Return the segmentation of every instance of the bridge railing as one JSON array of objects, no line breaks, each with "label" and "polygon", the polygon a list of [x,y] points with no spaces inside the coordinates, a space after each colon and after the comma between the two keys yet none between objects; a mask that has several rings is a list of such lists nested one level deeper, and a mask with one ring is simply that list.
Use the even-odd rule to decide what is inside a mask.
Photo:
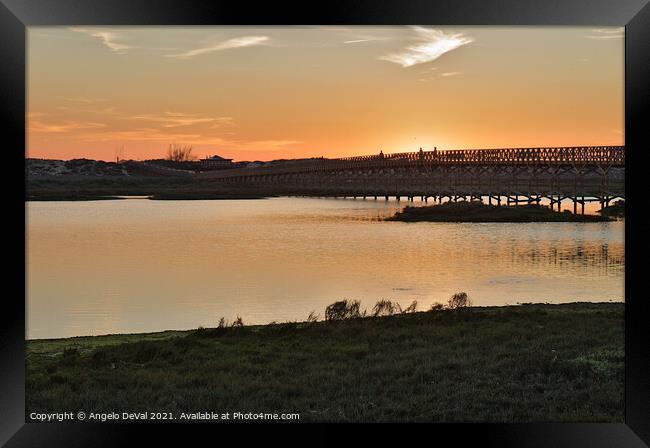
[{"label": "bridge railing", "polygon": [[488,162],[499,163],[522,162],[564,162],[568,163],[597,162],[609,162],[619,164],[624,163],[624,146],[591,146],[589,147],[511,148],[503,149],[476,149],[428,151],[372,155],[348,157],[333,160],[352,162],[379,161],[430,161],[443,163],[448,162],[466,162],[475,163]]},{"label": "bridge railing", "polygon": [[465,165],[478,164],[497,165],[522,164],[583,165],[625,166],[625,146],[587,146],[582,147],[515,148],[494,149],[438,150],[358,156],[333,159],[312,160],[291,164],[218,171],[210,173],[210,177],[219,178],[258,175],[287,174],[301,172],[313,172],[336,169],[348,169],[394,167],[413,165]]}]

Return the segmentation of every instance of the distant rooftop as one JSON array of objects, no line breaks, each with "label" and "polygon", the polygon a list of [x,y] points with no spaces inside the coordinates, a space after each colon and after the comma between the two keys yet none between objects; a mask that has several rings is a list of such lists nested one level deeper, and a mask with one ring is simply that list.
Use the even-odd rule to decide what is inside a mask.
[{"label": "distant rooftop", "polygon": [[226,161],[232,161],[233,159],[228,158],[224,158],[220,156],[216,155],[211,155],[213,156],[209,156],[201,160],[212,160],[217,161],[221,160]]}]

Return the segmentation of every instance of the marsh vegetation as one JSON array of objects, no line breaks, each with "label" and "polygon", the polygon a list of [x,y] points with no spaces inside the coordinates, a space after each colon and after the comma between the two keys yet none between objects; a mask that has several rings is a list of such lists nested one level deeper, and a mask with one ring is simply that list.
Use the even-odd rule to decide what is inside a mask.
[{"label": "marsh vegetation", "polygon": [[300,412],[302,421],[489,421],[493,422],[540,421],[623,421],[624,320],[622,303],[577,303],[558,305],[534,304],[500,307],[470,307],[462,294],[426,312],[399,312],[398,304],[385,300],[379,302],[367,313],[355,301],[342,301],[330,307],[325,321],[320,321],[314,313],[305,321],[246,326],[242,320],[214,322],[216,327],[187,331],[27,341],[27,412],[64,410],[106,411],[163,409],[172,413],[202,410],[272,412]]},{"label": "marsh vegetation", "polygon": [[422,221],[435,222],[478,222],[485,223],[508,222],[591,222],[610,221],[610,217],[604,216],[575,214],[567,210],[561,212],[553,210],[548,207],[535,204],[512,206],[504,206],[486,205],[479,201],[462,201],[458,202],[448,202],[438,205],[418,207],[408,206],[401,211],[396,212],[394,216],[387,218],[388,221],[416,222]]}]

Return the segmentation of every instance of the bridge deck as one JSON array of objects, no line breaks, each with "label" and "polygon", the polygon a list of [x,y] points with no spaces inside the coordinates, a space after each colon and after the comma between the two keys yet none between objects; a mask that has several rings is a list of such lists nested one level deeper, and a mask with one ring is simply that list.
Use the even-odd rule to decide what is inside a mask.
[{"label": "bridge deck", "polygon": [[563,166],[581,167],[594,166],[609,168],[614,167],[625,167],[625,146],[583,146],[582,147],[530,148],[481,149],[426,151],[371,155],[284,163],[276,165],[268,165],[259,167],[205,172],[199,176],[216,179],[237,178],[283,174],[304,173],[316,173],[320,171],[389,168],[405,167],[466,166]]}]

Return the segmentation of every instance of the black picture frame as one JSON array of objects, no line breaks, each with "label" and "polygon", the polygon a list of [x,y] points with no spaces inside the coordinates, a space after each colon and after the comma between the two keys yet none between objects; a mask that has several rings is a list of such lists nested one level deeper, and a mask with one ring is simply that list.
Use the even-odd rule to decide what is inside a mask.
[{"label": "black picture frame", "polygon": [[[400,0],[333,0],[317,2],[265,2],[177,0],[0,0],[0,122],[3,130],[6,191],[10,192],[10,209],[5,215],[17,242],[4,260],[9,261],[2,311],[0,354],[0,443],[9,446],[111,446],[131,444],[133,437],[155,438],[169,442],[186,443],[188,434],[213,437],[213,425],[157,425],[25,423],[25,249],[22,239],[25,235],[25,172],[19,168],[25,161],[26,27],[44,25],[183,25],[203,24],[226,25],[367,24],[625,26],[625,108],[626,172],[625,381],[625,424],[578,423],[574,424],[442,424],[422,430],[432,441],[453,440],[455,445],[470,442],[483,445],[528,447],[539,446],[568,447],[640,447],[650,443],[650,391],[649,298],[642,296],[642,266],[641,181],[644,152],[650,151],[645,120],[650,102],[650,11],[647,0],[565,0],[561,2],[528,0]],[[318,428],[318,438],[326,438],[337,433]]]}]

